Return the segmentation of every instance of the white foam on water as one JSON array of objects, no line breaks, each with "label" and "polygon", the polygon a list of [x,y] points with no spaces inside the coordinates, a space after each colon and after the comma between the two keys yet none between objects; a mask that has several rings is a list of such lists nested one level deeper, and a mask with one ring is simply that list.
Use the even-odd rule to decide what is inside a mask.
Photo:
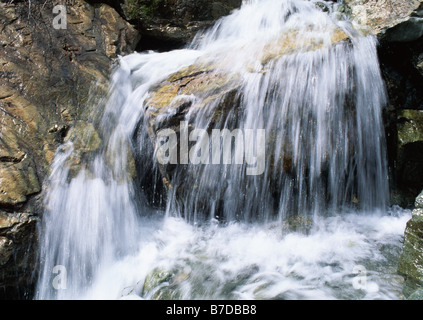
[{"label": "white foam on water", "polygon": [[[196,227],[182,219],[169,217],[153,220],[146,220],[143,224],[145,238],[140,239],[138,252],[119,261],[99,272],[93,285],[84,298],[93,299],[150,299],[155,292],[168,288],[179,293],[179,298],[188,299],[402,299],[402,278],[396,274],[396,265],[406,222],[411,217],[408,210],[397,210],[387,215],[373,214],[364,215],[350,214],[325,218],[315,224],[309,234],[283,232],[277,224],[257,224],[231,223],[225,226],[212,223],[206,226]],[[156,287],[147,292],[143,290],[145,278],[158,270],[174,275],[171,280],[156,283]],[[364,267],[365,273],[357,273],[357,267]]]}]

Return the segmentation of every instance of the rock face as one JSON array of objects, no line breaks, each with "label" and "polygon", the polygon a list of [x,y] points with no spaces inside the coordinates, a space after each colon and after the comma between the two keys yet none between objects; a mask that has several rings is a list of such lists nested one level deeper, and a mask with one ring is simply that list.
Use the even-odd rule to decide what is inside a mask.
[{"label": "rock face", "polygon": [[5,291],[1,292],[0,296],[6,295],[6,297],[18,296],[22,298],[27,298],[27,291],[21,287],[32,282],[33,270],[28,268],[36,263],[33,251],[33,246],[37,239],[36,234],[36,223],[39,218],[32,213],[21,212],[23,213],[10,213],[0,212],[0,267],[2,278],[2,283],[7,284],[10,289],[1,288]]},{"label": "rock face", "polygon": [[397,128],[398,142],[397,151],[398,181],[398,185],[407,188],[409,194],[411,195],[421,188],[421,186],[423,179],[423,110],[412,110],[406,109],[404,110],[397,110]]},{"label": "rock face", "polygon": [[234,9],[240,7],[242,0],[222,0],[218,1],[202,0],[123,0],[121,6],[125,17],[130,21],[136,23],[139,27],[144,38],[143,45],[146,45],[146,39],[156,43],[159,47],[166,48],[166,44],[173,45],[182,45],[187,43],[194,38],[195,34],[200,30],[211,26],[214,21],[219,18],[230,13]]},{"label": "rock face", "polygon": [[399,199],[395,203],[407,207],[411,207],[415,198],[423,187],[423,179],[420,171],[423,158],[421,151],[420,138],[422,133],[421,120],[421,112],[423,108],[423,77],[417,67],[417,59],[423,51],[423,42],[421,39],[407,44],[396,42],[395,43],[382,41],[379,49],[382,73],[383,73],[389,98],[389,102],[385,110],[386,135],[388,140],[389,159],[392,177],[392,186]]},{"label": "rock face", "polygon": [[141,294],[142,296],[146,296],[148,299],[159,300],[176,300],[181,299],[182,295],[180,290],[178,290],[177,285],[188,278],[188,276],[175,268],[174,270],[156,269],[149,273],[145,279]]},{"label": "rock face", "polygon": [[420,297],[423,284],[423,191],[416,199],[415,204],[415,208],[412,214],[412,218],[408,222],[406,227],[403,248],[403,252],[399,262],[399,272],[405,276],[406,280],[404,288],[404,293],[406,297],[411,297],[416,296],[420,291]]},{"label": "rock face", "polygon": [[[89,5],[84,0],[66,2],[66,26],[58,19],[60,12],[53,13],[54,1],[0,3],[0,44],[2,48],[0,52],[0,297],[22,296],[24,291],[11,291],[12,286],[26,288],[31,284],[34,265],[34,253],[36,241],[36,223],[41,212],[40,196],[44,179],[49,172],[49,167],[57,147],[65,138],[80,141],[76,137],[89,135],[93,137],[88,145],[92,147],[100,143],[99,138],[92,130],[90,123],[95,118],[87,106],[95,105],[92,96],[105,94],[112,61],[117,55],[131,52],[135,47],[139,38],[138,32],[111,7],[105,4]],[[57,22],[64,29],[57,28]]]}]

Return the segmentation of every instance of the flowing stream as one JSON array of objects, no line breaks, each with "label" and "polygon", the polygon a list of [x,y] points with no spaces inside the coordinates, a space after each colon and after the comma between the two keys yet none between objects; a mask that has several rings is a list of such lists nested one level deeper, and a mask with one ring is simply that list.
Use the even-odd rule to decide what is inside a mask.
[{"label": "flowing stream", "polygon": [[[162,53],[152,52],[135,53],[121,58],[111,77],[110,93],[104,99],[104,112],[97,128],[104,143],[95,155],[83,160],[79,174],[73,174],[69,164],[75,152],[72,140],[64,144],[56,152],[45,198],[45,210],[40,227],[40,255],[41,269],[36,292],[36,299],[401,299],[402,280],[396,271],[405,224],[411,215],[409,211],[388,207],[389,197],[384,131],[381,112],[387,99],[376,52],[376,38],[363,32],[339,13],[336,5],[328,1],[326,10],[317,7],[316,1],[294,0],[246,0],[240,9],[217,21],[214,27],[197,35],[187,48]],[[178,166],[172,172],[171,187],[163,197],[157,197],[161,184],[160,167],[155,160],[157,149],[151,138],[150,100],[158,85],[180,70],[193,65],[211,66],[237,83],[235,96],[228,92],[212,100],[196,94],[178,95],[171,103],[182,101],[191,106],[183,119],[193,128],[213,128],[266,133],[264,144],[257,140],[254,148],[257,173],[251,174],[252,163],[236,163],[236,151],[230,164],[195,163]],[[129,165],[131,153],[135,157],[137,179],[133,179]],[[155,118],[155,122],[175,116],[170,108]],[[228,101],[231,106],[216,120],[219,108]],[[249,141],[245,140],[246,158]]]}]

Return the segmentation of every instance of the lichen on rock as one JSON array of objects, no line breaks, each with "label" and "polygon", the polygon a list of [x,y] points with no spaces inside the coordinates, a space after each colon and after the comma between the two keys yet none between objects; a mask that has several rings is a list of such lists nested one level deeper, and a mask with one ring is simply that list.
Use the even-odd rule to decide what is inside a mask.
[{"label": "lichen on rock", "polygon": [[403,251],[399,261],[398,270],[400,274],[404,275],[406,280],[403,291],[405,296],[408,297],[416,290],[423,287],[423,216],[416,214],[408,221],[404,235]]},{"label": "lichen on rock", "polygon": [[182,282],[186,280],[189,276],[176,268],[168,270],[161,268],[156,268],[147,275],[144,281],[142,290],[141,295],[148,298],[156,300],[171,300],[180,299],[182,296],[182,292],[177,286]]}]

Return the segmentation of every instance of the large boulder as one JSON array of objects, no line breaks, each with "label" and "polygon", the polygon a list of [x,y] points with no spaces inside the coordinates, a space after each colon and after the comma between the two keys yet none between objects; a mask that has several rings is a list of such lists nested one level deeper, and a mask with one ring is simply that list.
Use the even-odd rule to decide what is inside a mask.
[{"label": "large boulder", "polygon": [[403,252],[399,261],[399,265],[398,270],[406,279],[404,287],[404,295],[408,298],[416,296],[419,291],[421,297],[421,291],[423,287],[423,193],[422,191],[416,199],[415,204],[415,208],[412,213],[412,218],[407,223],[404,239]]},{"label": "large boulder", "polygon": [[398,178],[397,182],[403,189],[407,189],[410,195],[418,193],[422,189],[423,173],[423,110],[412,110],[407,109],[398,111],[397,127],[398,137],[397,162]]},{"label": "large boulder", "polygon": [[381,38],[391,41],[402,41],[407,42],[419,39],[423,34],[423,0],[409,0],[405,1],[401,0],[380,1],[376,0],[344,0],[346,6],[350,7],[349,11],[353,19],[358,23],[369,27],[373,33],[377,34]]},{"label": "large boulder", "polygon": [[[75,0],[72,5],[65,6],[66,11],[53,11],[54,1],[36,2],[17,1],[0,2],[0,71],[0,297],[11,297],[16,293],[20,298],[34,279],[29,276],[34,274],[36,223],[42,211],[41,195],[43,191],[43,181],[47,175],[57,146],[66,139],[78,141],[77,137],[93,136],[88,145],[81,143],[85,153],[98,147],[100,140],[89,123],[94,121],[92,106],[97,106],[95,97],[107,94],[108,78],[113,61],[118,55],[133,52],[140,34],[111,7],[105,4],[91,5],[82,0]],[[58,20],[60,14],[65,14],[67,20]],[[18,292],[11,288],[22,287]]]}]

